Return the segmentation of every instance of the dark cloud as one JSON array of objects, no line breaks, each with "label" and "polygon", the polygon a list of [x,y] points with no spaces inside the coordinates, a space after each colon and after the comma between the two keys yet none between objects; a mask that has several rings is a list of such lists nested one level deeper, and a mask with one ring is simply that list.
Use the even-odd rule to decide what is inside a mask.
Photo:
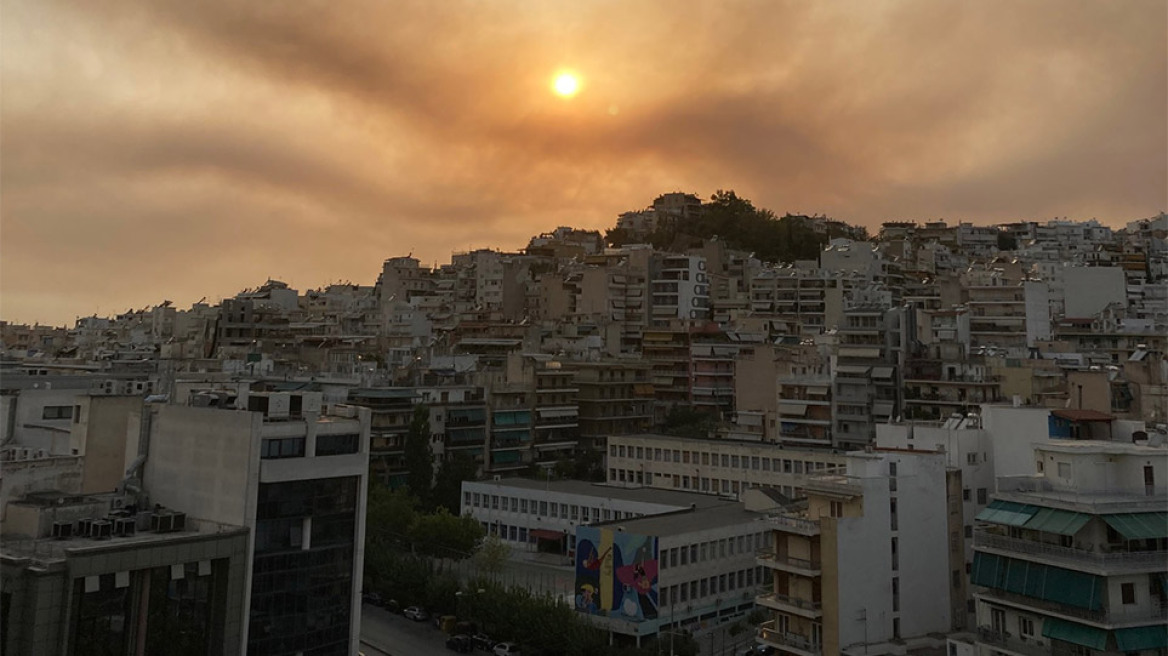
[{"label": "dark cloud", "polygon": [[[619,211],[640,207],[661,191],[732,189],[775,211],[821,212],[871,226],[887,218],[993,220],[1071,216],[1120,223],[1167,207],[1168,8],[1158,0],[1117,3],[1048,1],[829,3],[739,3],[731,10],[703,2],[510,3],[506,2],[263,2],[33,3],[4,0],[2,113],[3,312],[6,319],[61,321],[97,309],[228,294],[273,274],[305,287],[341,278],[371,282],[382,258],[411,250],[428,261],[447,259],[450,250],[482,246],[519,247],[528,235],[564,224],[606,228]],[[563,65],[584,75],[584,93],[567,103],[546,92],[550,74]]]}]

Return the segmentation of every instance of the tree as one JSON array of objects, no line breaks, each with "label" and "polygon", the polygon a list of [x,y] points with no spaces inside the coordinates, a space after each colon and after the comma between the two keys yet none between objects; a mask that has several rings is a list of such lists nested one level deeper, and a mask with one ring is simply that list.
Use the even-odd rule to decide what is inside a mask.
[{"label": "tree", "polygon": [[431,500],[435,508],[443,508],[456,515],[461,513],[461,486],[463,482],[476,480],[478,472],[478,466],[472,458],[461,453],[456,453],[453,457],[444,461],[438,471],[431,495]]},{"label": "tree", "polygon": [[1000,231],[997,235],[997,248],[1001,251],[1012,251],[1017,249],[1017,239],[1015,235],[1005,231]]},{"label": "tree", "polygon": [[482,542],[474,557],[475,562],[480,571],[492,576],[500,574],[511,554],[511,548],[497,536],[489,535]]},{"label": "tree", "polygon": [[442,558],[462,559],[471,556],[480,544],[485,532],[481,524],[474,517],[453,515],[444,508],[440,508],[436,513],[418,515],[410,529],[410,537],[417,553]]},{"label": "tree", "polygon": [[664,434],[675,436],[704,439],[708,437],[710,432],[716,429],[718,420],[715,414],[698,410],[685,406],[678,406],[671,409],[662,425],[661,429]]},{"label": "tree", "polygon": [[414,408],[413,416],[404,442],[404,463],[407,469],[407,486],[411,493],[419,499],[423,508],[429,508],[434,475],[433,466],[433,457],[430,441],[429,408],[424,405],[419,405]]}]

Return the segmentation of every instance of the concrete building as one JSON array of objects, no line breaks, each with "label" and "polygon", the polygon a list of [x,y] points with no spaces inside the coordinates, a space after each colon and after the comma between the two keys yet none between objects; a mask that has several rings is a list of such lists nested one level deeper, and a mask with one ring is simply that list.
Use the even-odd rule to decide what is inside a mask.
[{"label": "concrete building", "polygon": [[1168,568],[1168,490],[1168,451],[1162,444],[1067,440],[1042,441],[1033,449],[1031,475],[1000,477],[993,502],[979,515],[980,525],[974,532],[975,555],[971,574],[977,611],[977,634],[957,637],[952,642],[970,644],[979,656],[998,654],[1159,654],[1168,648],[1168,591],[1163,574]]},{"label": "concrete building", "polygon": [[758,556],[771,578],[770,590],[756,600],[774,616],[759,628],[758,641],[791,656],[901,653],[907,643],[930,642],[929,634],[951,631],[964,615],[963,561],[960,537],[960,514],[954,507],[954,477],[947,474],[943,455],[932,451],[880,451],[848,453],[845,472],[812,477],[806,484],[806,508],[800,511],[787,510],[773,515],[769,521],[772,531],[766,551]]},{"label": "concrete building", "polygon": [[845,449],[863,448],[875,439],[875,425],[902,415],[902,392],[901,379],[905,336],[915,333],[904,321],[912,316],[902,308],[887,309],[887,304],[857,302],[845,311],[843,322],[837,334],[836,364],[833,369],[832,412],[833,422],[832,440],[835,447]]},{"label": "concrete building", "polygon": [[649,376],[649,365],[646,361],[615,360],[601,362],[573,363],[579,406],[578,419],[581,448],[603,452],[606,437],[645,432],[652,423],[654,387]]},{"label": "concrete building", "polygon": [[30,656],[129,654],[172,654],[178,656],[201,656],[211,653],[232,656],[245,654],[246,601],[249,530],[243,527],[189,519],[181,512],[139,511],[135,504],[122,505],[126,498],[119,495],[87,496],[43,491],[9,503],[9,516],[0,550],[0,574],[4,583],[0,596],[0,652]]},{"label": "concrete building", "polygon": [[673,319],[705,320],[709,318],[709,280],[706,270],[706,261],[704,257],[684,255],[664,254],[653,258],[650,291],[651,322],[655,325],[666,325]]},{"label": "concrete building", "polygon": [[[754,557],[769,530],[763,514],[733,500],[706,495],[656,489],[570,481],[498,480],[463,483],[463,512],[480,520],[489,532],[521,549],[563,554],[566,562],[576,562],[576,608],[606,630],[640,639],[674,627],[685,627],[703,621],[737,617],[754,607],[754,597],[763,581],[762,569]],[[615,566],[608,571],[640,561],[650,580],[649,588],[632,608],[627,601],[600,600],[608,590],[624,587],[587,577],[592,565],[606,560]],[[637,544],[640,556],[621,552],[630,542]]]},{"label": "concrete building", "polygon": [[[240,633],[248,654],[293,654],[306,653],[351,655],[357,647],[360,627],[360,585],[363,561],[365,503],[369,468],[369,411],[353,406],[320,407],[320,395],[252,393],[233,398],[215,397],[219,407],[161,406],[152,422],[143,481],[152,502],[183,509],[193,519],[248,527],[251,536],[245,571],[248,583],[244,614],[249,620]],[[195,394],[190,401],[204,404],[212,394]]]},{"label": "concrete building", "polygon": [[800,497],[808,480],[817,473],[836,468],[844,464],[844,456],[827,451],[786,449],[774,444],[723,439],[713,440],[646,434],[611,437],[608,442],[607,480],[610,484],[642,485],[659,489],[686,491],[737,497],[750,487],[771,488],[790,498]]}]

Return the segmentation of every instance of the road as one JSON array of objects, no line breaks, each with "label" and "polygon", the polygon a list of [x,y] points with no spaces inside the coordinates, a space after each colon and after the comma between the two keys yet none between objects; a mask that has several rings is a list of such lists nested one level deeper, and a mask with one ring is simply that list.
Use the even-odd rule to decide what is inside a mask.
[{"label": "road", "polygon": [[370,604],[362,604],[361,644],[361,650],[368,656],[433,656],[437,654],[454,653],[445,651],[445,634],[433,627],[432,622],[415,622]]}]

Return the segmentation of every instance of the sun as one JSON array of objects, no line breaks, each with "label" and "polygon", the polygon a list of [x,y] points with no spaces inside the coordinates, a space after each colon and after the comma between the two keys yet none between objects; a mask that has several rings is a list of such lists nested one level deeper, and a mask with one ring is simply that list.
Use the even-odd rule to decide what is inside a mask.
[{"label": "sun", "polygon": [[558,95],[564,98],[570,98],[578,93],[580,88],[580,82],[578,77],[574,74],[565,72],[557,75],[554,79],[552,85],[553,91]]}]

